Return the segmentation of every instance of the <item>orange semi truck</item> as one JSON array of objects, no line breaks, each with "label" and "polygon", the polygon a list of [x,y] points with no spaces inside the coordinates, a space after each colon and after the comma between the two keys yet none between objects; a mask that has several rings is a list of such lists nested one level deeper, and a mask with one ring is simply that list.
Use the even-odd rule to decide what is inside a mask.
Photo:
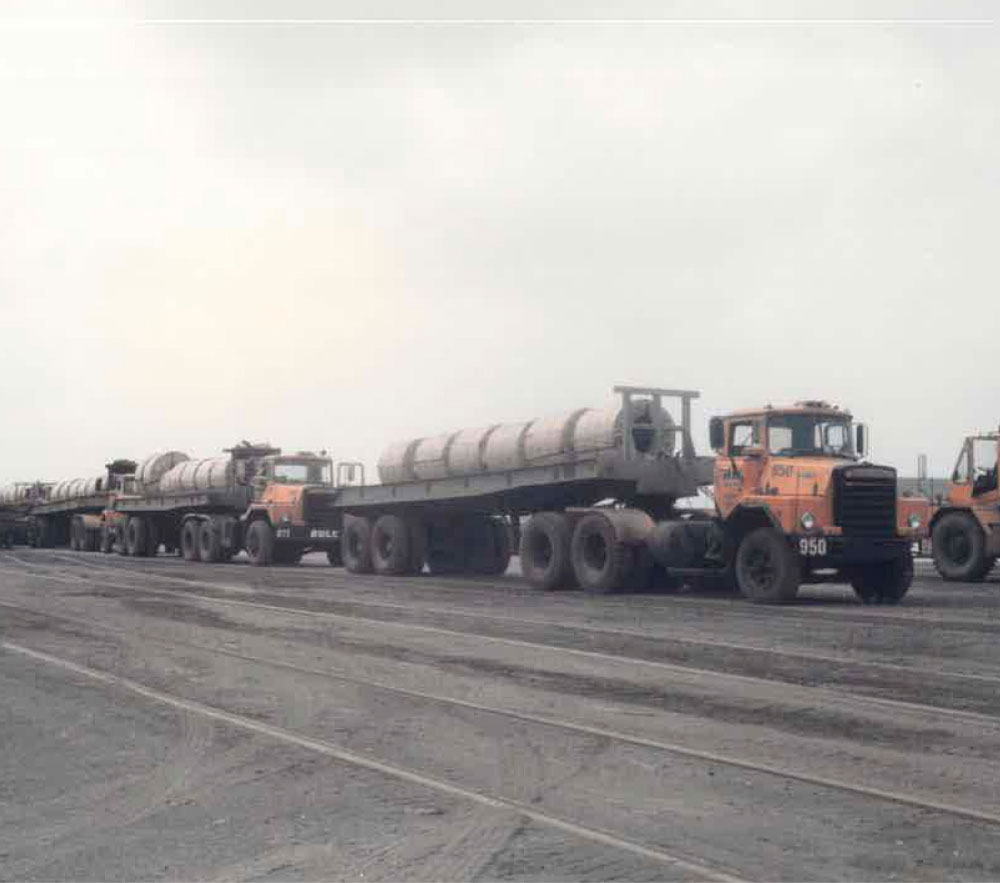
[{"label": "orange semi truck", "polygon": [[934,507],[929,526],[935,568],[944,579],[951,581],[981,581],[992,569],[1000,553],[1000,490],[997,485],[1000,468],[1000,432],[970,435],[964,439],[958,459],[940,504]]},{"label": "orange semi truck", "polygon": [[[575,585],[594,593],[644,585],[655,572],[671,580],[730,580],[752,602],[791,602],[804,582],[848,582],[865,603],[898,603],[912,583],[911,531],[898,527],[896,470],[863,462],[865,434],[847,412],[819,400],[739,412],[710,421],[714,458],[696,457],[690,435],[690,402],[698,392],[621,386],[621,408],[602,411],[584,409],[525,423],[499,424],[399,442],[387,449],[378,463],[382,485],[338,489],[330,508],[342,516],[342,556],[348,571],[403,575],[429,567],[432,573],[499,573],[505,571],[513,544],[519,546],[521,570],[530,584],[543,590]],[[715,513],[686,511],[676,503],[712,484],[716,503]],[[661,404],[668,397],[680,397],[682,418],[677,425]]]}]

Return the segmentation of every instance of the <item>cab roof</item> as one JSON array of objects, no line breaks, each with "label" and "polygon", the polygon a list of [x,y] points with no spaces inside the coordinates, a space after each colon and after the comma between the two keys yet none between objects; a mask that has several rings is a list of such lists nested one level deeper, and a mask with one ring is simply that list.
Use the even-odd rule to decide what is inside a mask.
[{"label": "cab roof", "polygon": [[829,416],[843,417],[850,419],[852,415],[849,411],[838,406],[822,400],[803,400],[790,405],[783,405],[775,406],[768,404],[761,408],[737,410],[726,415],[726,419],[745,417],[757,417],[786,414],[817,414]]}]

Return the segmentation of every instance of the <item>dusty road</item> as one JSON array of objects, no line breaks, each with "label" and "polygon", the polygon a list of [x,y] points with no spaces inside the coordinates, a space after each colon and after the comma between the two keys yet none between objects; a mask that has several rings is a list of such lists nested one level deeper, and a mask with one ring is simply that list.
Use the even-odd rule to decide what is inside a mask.
[{"label": "dusty road", "polygon": [[642,594],[601,598],[533,592],[514,575],[496,580],[355,577],[313,560],[298,568],[252,569],[243,562],[205,567],[165,558],[138,560],[92,554],[18,549],[0,556],[0,880],[266,879],[631,879],[1000,879],[1000,579],[977,586],[944,585],[920,564],[916,584],[900,608],[865,608],[843,587],[807,587],[794,608],[759,608],[720,593]]}]

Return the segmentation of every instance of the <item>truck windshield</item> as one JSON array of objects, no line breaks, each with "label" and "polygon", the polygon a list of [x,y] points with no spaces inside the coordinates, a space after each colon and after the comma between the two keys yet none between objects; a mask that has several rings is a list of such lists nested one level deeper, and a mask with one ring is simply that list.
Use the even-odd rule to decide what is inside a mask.
[{"label": "truck windshield", "polygon": [[826,456],[854,458],[850,420],[823,414],[781,414],[768,418],[768,447],[771,454],[779,456]]},{"label": "truck windshield", "polygon": [[331,484],[331,469],[329,461],[323,460],[277,460],[274,464],[274,479],[279,482],[309,484]]}]

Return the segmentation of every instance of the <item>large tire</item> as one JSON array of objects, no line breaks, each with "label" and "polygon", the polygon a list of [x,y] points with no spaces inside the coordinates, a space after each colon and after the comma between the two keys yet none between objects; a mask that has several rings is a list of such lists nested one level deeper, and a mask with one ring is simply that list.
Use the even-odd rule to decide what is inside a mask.
[{"label": "large tire", "polygon": [[159,529],[157,522],[150,518],[145,519],[146,531],[146,544],[144,556],[149,557],[155,557],[158,553],[160,544]]},{"label": "large tire", "polygon": [[146,520],[136,515],[129,518],[125,528],[125,544],[128,555],[135,557],[145,556],[147,549],[147,539]]},{"label": "large tire", "polygon": [[908,554],[892,560],[879,562],[862,567],[851,577],[851,585],[858,596],[865,604],[897,604],[905,595],[912,584],[913,576],[912,558]]},{"label": "large tire", "polygon": [[416,518],[409,518],[407,522],[410,546],[410,554],[409,573],[418,575],[423,572],[427,557],[427,527],[423,520]]},{"label": "large tire", "polygon": [[932,532],[932,545],[934,565],[941,577],[949,581],[979,582],[983,580],[992,566],[991,559],[985,556],[985,539],[981,528],[971,515],[961,512],[952,512],[943,516],[935,525]]},{"label": "large tire", "polygon": [[800,568],[795,554],[782,534],[769,527],[760,527],[744,535],[737,552],[735,569],[738,587],[745,597],[756,603],[780,604],[792,601],[797,595],[800,583]]},{"label": "large tire", "polygon": [[594,594],[605,594],[622,589],[634,569],[635,550],[620,542],[613,524],[600,513],[592,513],[581,518],[577,523],[572,535],[570,557],[577,582],[584,591]]},{"label": "large tire", "polygon": [[299,564],[304,554],[302,550],[296,547],[286,545],[276,544],[273,551],[272,562],[277,565],[291,566],[295,566]]},{"label": "large tire", "polygon": [[84,531],[82,519],[80,516],[73,516],[70,523],[70,532],[69,545],[71,551],[82,551],[83,548],[82,535]]},{"label": "large tire", "polygon": [[377,519],[372,527],[370,542],[372,568],[380,575],[402,575],[411,571],[410,529],[404,519],[394,514],[384,514]]},{"label": "large tire", "polygon": [[371,543],[371,525],[368,519],[354,516],[345,516],[341,538],[341,553],[345,568],[350,572],[363,574],[372,572]]},{"label": "large tire", "polygon": [[221,542],[217,523],[211,519],[207,519],[201,522],[198,531],[198,546],[200,560],[207,563],[216,563],[221,560],[222,556]]},{"label": "large tire", "polygon": [[506,523],[497,518],[489,517],[473,523],[470,531],[469,556],[468,569],[473,573],[490,576],[499,576],[507,571],[512,553],[512,544]]},{"label": "large tire", "polygon": [[200,560],[199,534],[200,528],[199,521],[193,518],[189,518],[182,525],[180,533],[180,542],[181,554],[184,560],[191,562]]},{"label": "large tire", "polygon": [[275,540],[274,530],[268,522],[261,518],[252,522],[247,529],[245,545],[251,566],[269,566],[274,562]]},{"label": "large tire", "polygon": [[327,557],[329,564],[333,567],[343,567],[343,561],[340,546],[338,545],[327,550]]},{"label": "large tire", "polygon": [[100,541],[100,551],[105,554],[111,554],[114,544],[114,533],[111,525],[106,523],[101,526]]},{"label": "large tire", "polygon": [[573,574],[570,557],[571,531],[568,519],[562,513],[542,512],[531,516],[523,527],[519,552],[522,572],[529,584],[538,589],[549,590],[573,586]]},{"label": "large tire", "polygon": [[118,520],[114,526],[114,541],[113,548],[114,552],[121,556],[125,556],[128,554],[127,543],[127,520]]}]

